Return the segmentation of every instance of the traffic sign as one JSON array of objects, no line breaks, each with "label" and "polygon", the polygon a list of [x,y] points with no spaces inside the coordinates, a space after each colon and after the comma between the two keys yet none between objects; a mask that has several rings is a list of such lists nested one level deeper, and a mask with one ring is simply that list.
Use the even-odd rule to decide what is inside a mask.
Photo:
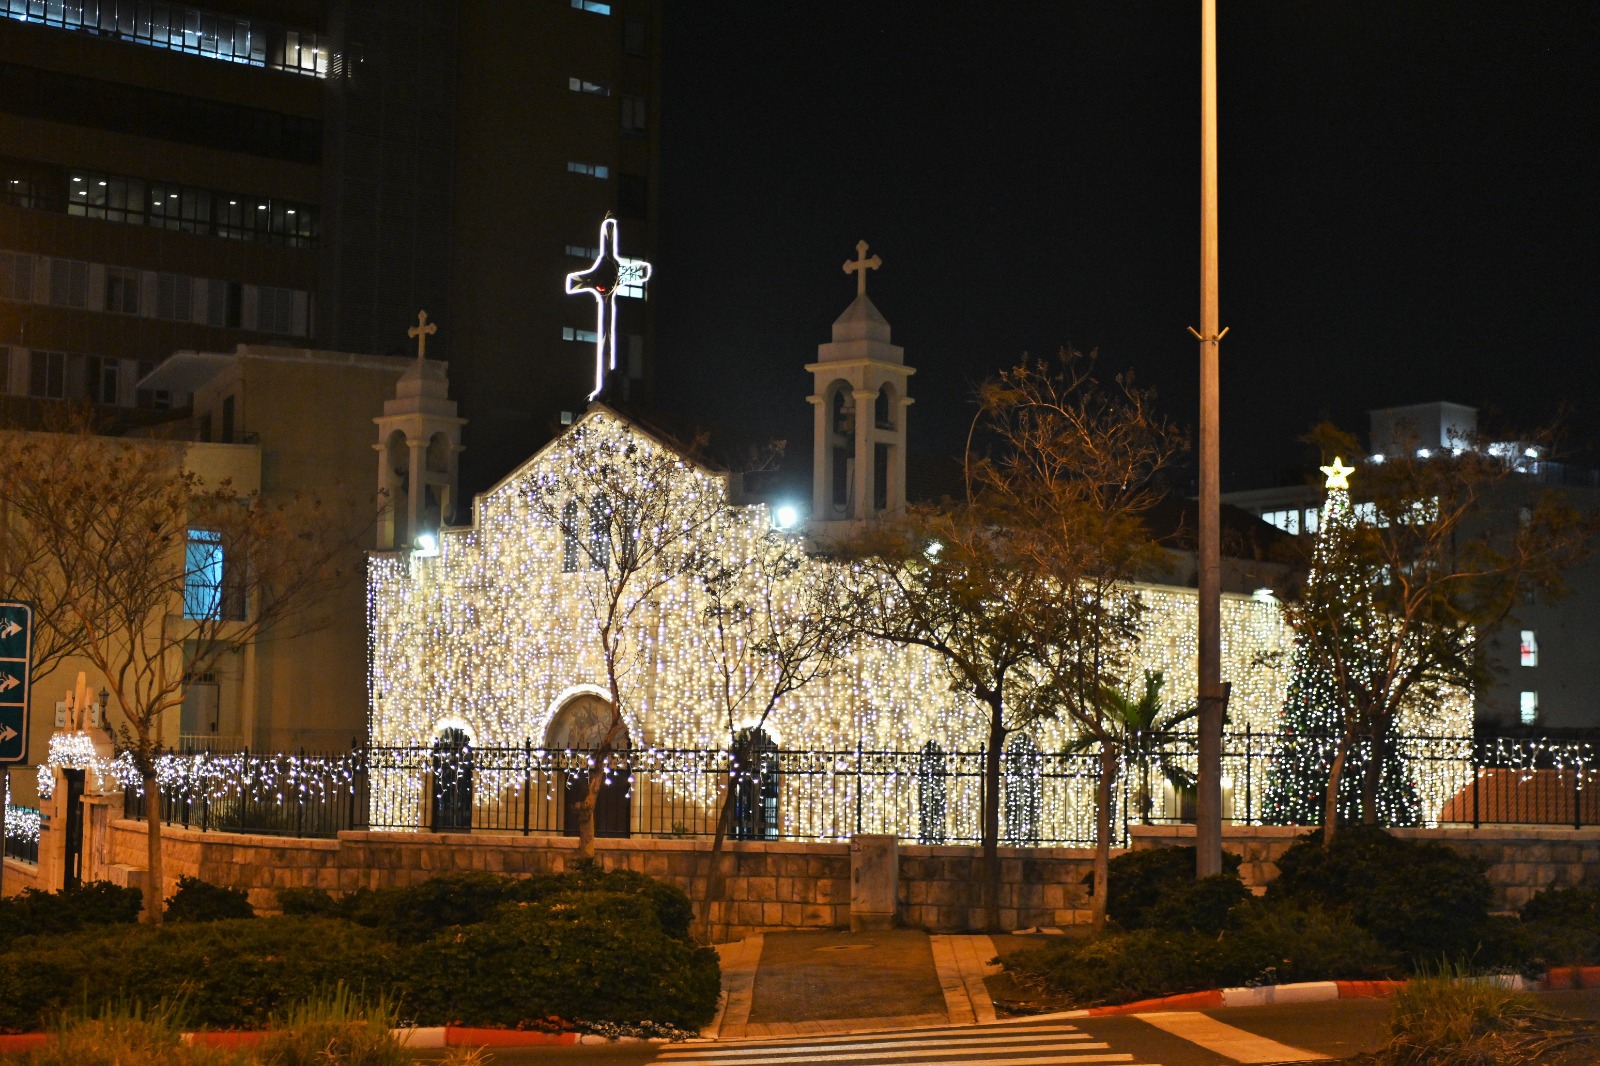
[{"label": "traffic sign", "polygon": [[28,732],[33,612],[29,604],[13,601],[0,601],[0,766],[26,764],[28,757]]}]

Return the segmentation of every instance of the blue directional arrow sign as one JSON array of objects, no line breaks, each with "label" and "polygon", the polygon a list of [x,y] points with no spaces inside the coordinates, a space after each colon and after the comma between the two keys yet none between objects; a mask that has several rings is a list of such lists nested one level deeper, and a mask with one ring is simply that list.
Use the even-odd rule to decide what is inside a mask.
[{"label": "blue directional arrow sign", "polygon": [[33,612],[30,605],[13,601],[0,601],[0,767],[26,763],[28,756],[28,719]]}]

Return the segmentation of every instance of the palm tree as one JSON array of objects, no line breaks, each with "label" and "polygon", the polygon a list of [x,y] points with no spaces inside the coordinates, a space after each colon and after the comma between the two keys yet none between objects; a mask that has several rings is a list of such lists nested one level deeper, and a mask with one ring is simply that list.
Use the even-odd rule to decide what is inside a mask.
[{"label": "palm tree", "polygon": [[[1197,705],[1170,714],[1163,701],[1164,674],[1160,671],[1145,671],[1143,692],[1135,699],[1110,684],[1102,689],[1100,702],[1109,745],[1119,752],[1125,765],[1140,772],[1141,785],[1137,799],[1141,824],[1149,825],[1152,806],[1150,779],[1154,770],[1181,795],[1192,795],[1196,786],[1196,774],[1179,761],[1178,757],[1192,731],[1180,727],[1198,717]],[[1076,738],[1065,748],[1068,754],[1081,753],[1101,743],[1102,738],[1085,735]]]}]

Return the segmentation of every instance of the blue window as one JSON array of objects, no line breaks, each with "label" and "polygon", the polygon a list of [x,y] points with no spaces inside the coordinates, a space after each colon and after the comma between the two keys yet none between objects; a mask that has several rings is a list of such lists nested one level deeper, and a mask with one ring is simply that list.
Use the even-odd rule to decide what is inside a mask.
[{"label": "blue window", "polygon": [[183,614],[186,619],[215,620],[222,618],[223,600],[223,550],[219,533],[203,530],[189,530],[185,553],[185,573]]}]

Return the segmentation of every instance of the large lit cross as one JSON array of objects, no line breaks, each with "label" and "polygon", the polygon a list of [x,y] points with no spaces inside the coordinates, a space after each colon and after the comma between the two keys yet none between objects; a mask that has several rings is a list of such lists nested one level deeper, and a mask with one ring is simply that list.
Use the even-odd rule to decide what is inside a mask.
[{"label": "large lit cross", "polygon": [[407,335],[417,341],[417,357],[419,361],[425,359],[425,349],[427,337],[436,333],[438,328],[436,324],[427,322],[427,314],[424,309],[418,312],[418,321],[416,326],[408,328]]},{"label": "large lit cross", "polygon": [[857,243],[856,247],[858,258],[853,261],[846,261],[843,266],[843,270],[848,274],[853,273],[857,274],[858,296],[864,296],[866,292],[867,269],[879,269],[882,265],[881,257],[874,255],[868,258],[866,254],[869,246],[867,242],[863,240]]},{"label": "large lit cross", "polygon": [[595,297],[597,308],[595,387],[587,399],[593,400],[601,394],[607,369],[616,369],[616,335],[617,319],[615,298],[630,288],[639,288],[651,277],[652,265],[642,260],[623,259],[618,253],[618,222],[608,215],[601,224],[599,255],[588,269],[566,275],[566,291],[569,295],[587,291]]}]

